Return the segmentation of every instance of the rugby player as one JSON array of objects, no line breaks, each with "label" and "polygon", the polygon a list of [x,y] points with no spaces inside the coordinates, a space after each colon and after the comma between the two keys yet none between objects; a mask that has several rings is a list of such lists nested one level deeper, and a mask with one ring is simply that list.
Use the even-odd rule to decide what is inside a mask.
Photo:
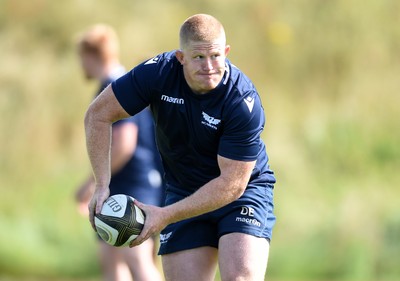
[{"label": "rugby player", "polygon": [[218,263],[222,280],[264,280],[269,252],[269,245],[274,224],[273,201],[274,174],[269,166],[266,148],[260,137],[265,121],[264,111],[257,90],[248,77],[226,58],[231,48],[227,45],[223,25],[211,15],[198,14],[187,18],[180,29],[180,49],[160,54],[142,63],[107,87],[88,109],[85,120],[87,147],[96,183],[96,189],[89,206],[90,220],[93,227],[94,214],[100,212],[102,204],[109,195],[111,123],[122,118],[133,116],[149,105],[156,125],[156,138],[166,174],[166,207],[157,207],[135,202],[147,215],[142,233],[130,245],[138,246],[156,233],[161,231],[159,253],[162,257],[164,274],[167,281],[214,280]]}]

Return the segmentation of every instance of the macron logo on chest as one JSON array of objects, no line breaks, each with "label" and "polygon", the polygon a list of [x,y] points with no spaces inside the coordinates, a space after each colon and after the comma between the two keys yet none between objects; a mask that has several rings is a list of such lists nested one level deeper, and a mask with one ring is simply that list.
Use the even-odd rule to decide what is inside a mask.
[{"label": "macron logo on chest", "polygon": [[184,104],[184,99],[182,98],[177,98],[164,95],[162,95],[161,98],[161,100],[169,103],[178,104]]}]

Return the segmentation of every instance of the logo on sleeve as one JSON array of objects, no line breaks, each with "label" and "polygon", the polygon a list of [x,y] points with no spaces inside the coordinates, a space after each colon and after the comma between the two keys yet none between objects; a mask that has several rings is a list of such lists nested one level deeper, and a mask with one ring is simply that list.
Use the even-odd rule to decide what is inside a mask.
[{"label": "logo on sleeve", "polygon": [[202,124],[207,126],[215,130],[217,130],[217,124],[218,126],[221,122],[221,120],[213,117],[204,112],[202,112],[203,120],[201,122]]},{"label": "logo on sleeve", "polygon": [[154,64],[158,62],[159,58],[158,56],[152,58],[151,59],[144,63],[144,65]]},{"label": "logo on sleeve", "polygon": [[253,109],[255,100],[254,99],[254,98],[249,96],[245,98],[244,101],[246,104],[250,112],[251,113]]}]

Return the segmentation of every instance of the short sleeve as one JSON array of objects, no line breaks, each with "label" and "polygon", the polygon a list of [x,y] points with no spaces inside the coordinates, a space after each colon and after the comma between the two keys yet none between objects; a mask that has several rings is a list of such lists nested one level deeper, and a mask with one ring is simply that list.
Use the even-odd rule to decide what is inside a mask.
[{"label": "short sleeve", "polygon": [[123,119],[117,121],[113,123],[113,128],[117,127],[122,125],[132,123],[130,124],[138,125],[138,121],[137,116],[136,114],[135,116],[133,116]]},{"label": "short sleeve", "polygon": [[154,67],[144,66],[146,65],[142,64],[129,71],[129,72],[112,83],[112,88],[116,98],[120,104],[125,110],[129,114],[133,116],[142,110],[149,105],[151,98],[151,77],[155,77],[151,74],[154,70]]},{"label": "short sleeve", "polygon": [[257,93],[253,93],[238,102],[227,114],[226,119],[220,141],[218,151],[219,155],[230,159],[242,161],[255,161],[262,149],[262,142],[260,138],[261,133],[264,129],[265,119],[264,111],[262,107],[260,99]]}]

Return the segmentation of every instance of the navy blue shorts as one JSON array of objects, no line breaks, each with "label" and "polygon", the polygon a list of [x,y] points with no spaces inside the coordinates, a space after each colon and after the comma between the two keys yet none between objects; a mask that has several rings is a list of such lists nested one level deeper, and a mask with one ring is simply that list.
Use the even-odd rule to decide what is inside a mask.
[{"label": "navy blue shorts", "polygon": [[[265,238],[270,241],[272,234],[272,230],[276,220],[273,210],[273,185],[268,184],[263,186],[249,186],[241,197],[235,201],[215,211],[169,225],[160,233],[160,244],[159,255],[168,254],[184,250],[207,246],[218,248],[218,242],[220,237],[226,234],[233,233],[242,233]],[[172,204],[183,199],[185,196],[171,192],[167,192],[166,199],[166,206]]]}]

